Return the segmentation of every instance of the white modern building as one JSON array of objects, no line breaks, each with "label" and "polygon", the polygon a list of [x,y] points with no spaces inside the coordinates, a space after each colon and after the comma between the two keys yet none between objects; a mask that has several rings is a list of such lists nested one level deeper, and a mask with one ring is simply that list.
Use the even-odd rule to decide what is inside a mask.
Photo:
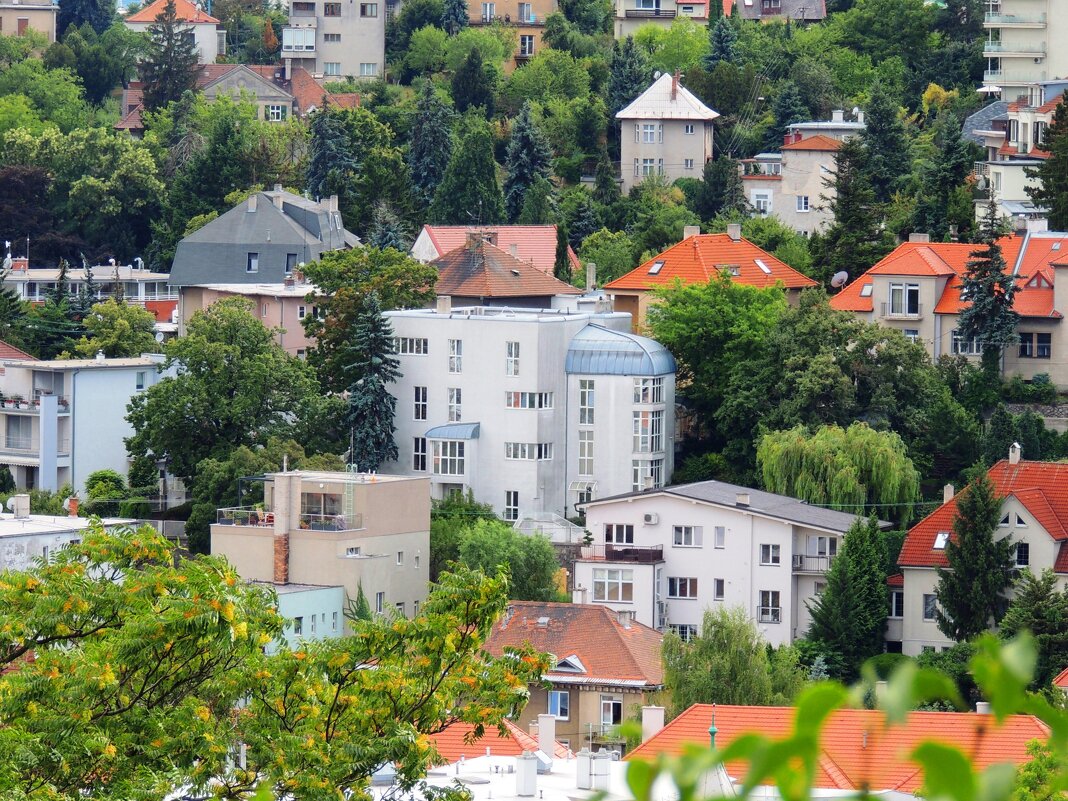
[{"label": "white modern building", "polygon": [[484,307],[452,309],[444,303],[437,309],[385,312],[393,327],[402,377],[391,389],[397,400],[395,421],[399,461],[382,466],[385,472],[430,476],[433,497],[469,491],[508,520],[543,514],[572,515],[578,502],[668,483],[673,469],[675,360],[660,343],[630,333],[630,315],[610,312],[531,311]]},{"label": "white modern building", "polygon": [[[76,516],[77,507],[72,505],[72,514],[64,516],[30,514],[30,498],[28,494],[13,495],[9,500],[11,507],[0,510],[0,570],[26,570],[32,568],[37,559],[47,560],[49,556],[70,545],[80,543],[85,531],[92,523],[91,518]],[[103,521],[106,528],[133,522],[128,520],[107,519]]]},{"label": "white modern building", "polygon": [[595,537],[574,566],[575,600],[632,612],[638,622],[663,630],[670,629],[686,640],[698,633],[705,610],[720,605],[746,609],[767,641],[777,646],[804,636],[811,622],[807,603],[822,591],[826,574],[845,534],[858,518],[851,514],[809,505],[796,499],[717,481],[708,481],[594,500],[585,506],[587,528]]},{"label": "white modern building", "polygon": [[52,360],[6,359],[0,361],[0,391],[3,399],[0,408],[0,463],[9,467],[18,487],[57,490],[67,482],[78,492],[84,492],[84,482],[93,471],[111,469],[125,476],[128,472],[129,462],[124,439],[134,433],[126,419],[127,405],[132,397],[158,382],[163,377],[159,371],[164,359],[163,355],[147,354],[136,358],[112,358]]},{"label": "white modern building", "polygon": [[385,0],[355,1],[290,0],[288,24],[282,29],[281,56],[286,66],[286,78],[290,77],[295,67],[302,67],[318,78],[375,78],[383,75],[385,68],[385,27],[387,12]]},{"label": "white modern building", "polygon": [[[175,0],[176,16],[182,32],[193,39],[197,49],[199,64],[214,64],[219,56],[226,55],[226,32],[220,20],[207,13],[191,0]],[[127,28],[138,33],[149,33],[157,18],[165,9],[167,0],[156,0],[138,11],[125,17],[123,21]]]},{"label": "white modern building", "polygon": [[988,40],[984,43],[983,54],[987,61],[984,83],[1002,88],[1005,99],[1013,99],[1017,90],[1051,79],[1068,77],[1068,53],[1062,45],[1068,35],[1068,16],[1064,13],[1063,0],[985,0],[985,27]]}]

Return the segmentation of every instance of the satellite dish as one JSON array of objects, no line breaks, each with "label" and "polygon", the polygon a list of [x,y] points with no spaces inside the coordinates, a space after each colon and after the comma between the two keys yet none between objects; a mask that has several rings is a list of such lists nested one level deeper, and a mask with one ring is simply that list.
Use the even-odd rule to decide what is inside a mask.
[{"label": "satellite dish", "polygon": [[62,507],[65,511],[70,511],[70,504],[71,498],[67,497],[63,502]]},{"label": "satellite dish", "polygon": [[845,271],[838,271],[831,279],[831,286],[835,288],[840,288],[844,286],[848,280],[848,273]]},{"label": "satellite dish", "polygon": [[664,74],[660,71],[655,71],[654,74],[654,79],[658,79]]},{"label": "satellite dish", "polygon": [[155,335],[155,340],[158,344],[159,343],[163,342],[164,338],[164,336],[163,332],[157,332]]},{"label": "satellite dish", "polygon": [[15,504],[14,503],[14,497],[8,499],[5,505],[8,510],[13,512]]}]

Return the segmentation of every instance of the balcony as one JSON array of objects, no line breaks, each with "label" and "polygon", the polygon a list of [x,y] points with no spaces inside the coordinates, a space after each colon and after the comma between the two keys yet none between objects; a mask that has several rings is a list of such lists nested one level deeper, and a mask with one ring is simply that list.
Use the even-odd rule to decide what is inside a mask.
[{"label": "balcony", "polygon": [[997,12],[987,12],[984,21],[984,28],[1033,28],[1040,29],[1046,27],[1046,13],[1020,14],[1005,14]]},{"label": "balcony", "polygon": [[626,18],[657,19],[671,19],[677,16],[677,11],[673,9],[672,10],[660,9],[625,9],[624,13]]},{"label": "balcony", "polygon": [[[29,399],[13,396],[3,397],[2,410],[7,413],[14,413],[36,415],[40,415],[40,395]],[[58,397],[58,415],[68,415],[70,411],[69,396],[62,395]]]},{"label": "balcony", "polygon": [[831,563],[834,559],[834,555],[814,555],[794,554],[792,561],[793,572],[798,573],[826,573],[830,568]]},{"label": "balcony", "polygon": [[998,42],[984,42],[983,56],[989,58],[1010,57],[1014,56],[1027,57],[1046,57],[1046,47],[1044,43],[1038,44],[1021,44]]},{"label": "balcony", "polygon": [[[545,18],[533,14],[527,17],[514,16],[510,14],[500,15],[487,15],[471,18],[470,24],[476,26],[497,24],[506,25],[513,25],[523,27],[545,27]],[[524,57],[528,59],[533,57],[533,53]]]},{"label": "balcony", "polygon": [[652,564],[663,560],[663,546],[638,546],[627,544],[596,544],[581,547],[581,559],[614,562],[624,562],[636,564]]},{"label": "balcony", "polygon": [[[31,460],[40,460],[41,450],[39,439],[14,436],[0,437],[0,455]],[[57,441],[56,456],[66,457],[70,456],[70,439],[62,439]]]},{"label": "balcony", "polygon": [[892,309],[890,303],[884,302],[881,305],[881,317],[885,319],[894,319],[919,320],[923,318],[923,308],[922,304],[916,304],[912,309],[906,308]]},{"label": "balcony", "polygon": [[[341,514],[331,515],[301,513],[298,518],[298,528],[302,530],[337,532],[363,530],[362,514],[347,516]],[[232,525],[245,527],[274,528],[275,516],[273,511],[251,507],[232,507],[219,509],[217,513],[217,525]]]}]

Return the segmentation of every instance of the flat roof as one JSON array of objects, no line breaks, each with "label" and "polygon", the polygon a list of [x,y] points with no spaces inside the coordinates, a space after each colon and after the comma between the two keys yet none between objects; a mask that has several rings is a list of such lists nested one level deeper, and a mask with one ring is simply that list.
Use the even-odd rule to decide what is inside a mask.
[{"label": "flat roof", "polygon": [[267,479],[271,479],[279,475],[299,475],[303,481],[316,481],[338,483],[371,484],[376,483],[390,483],[408,481],[424,480],[429,476],[413,476],[371,473],[355,473],[335,471],[309,471],[295,470],[285,473],[278,471],[264,474]]},{"label": "flat roof", "polygon": [[162,363],[163,354],[149,354],[139,357],[98,359],[68,359],[44,360],[3,360],[0,364],[5,366],[44,370],[57,371],[75,369],[98,369],[144,367],[155,367]]},{"label": "flat roof", "polygon": [[320,585],[289,583],[285,584],[269,581],[254,580],[249,583],[265,586],[273,587],[275,591],[278,595],[292,594],[303,592],[311,592],[323,590],[332,590],[336,589],[344,591],[343,585]]},{"label": "flat roof", "polygon": [[[62,516],[39,515],[32,514],[24,518],[16,518],[10,513],[0,514],[0,538],[44,534],[59,534],[80,532],[88,528],[93,521],[89,518]],[[134,519],[116,518],[108,518],[101,520],[105,526],[132,525],[136,523]]]},{"label": "flat roof", "polygon": [[428,319],[464,319],[494,321],[504,321],[545,322],[569,320],[584,320],[595,321],[629,318],[629,314],[622,312],[601,312],[563,308],[559,309],[524,309],[504,307],[474,306],[472,307],[454,307],[448,312],[438,312],[435,308],[385,311],[383,316],[392,317],[404,317]]},{"label": "flat roof", "polygon": [[208,289],[214,291],[245,295],[268,295],[278,297],[303,297],[313,293],[319,293],[319,289],[313,285],[306,283],[289,286],[280,282],[273,283],[248,284],[238,283],[200,284],[185,285],[186,289],[193,288]]}]

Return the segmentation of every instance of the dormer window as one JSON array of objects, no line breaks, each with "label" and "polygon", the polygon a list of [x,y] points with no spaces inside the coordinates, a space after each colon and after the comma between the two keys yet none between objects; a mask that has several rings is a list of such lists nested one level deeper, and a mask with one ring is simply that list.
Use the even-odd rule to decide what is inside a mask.
[{"label": "dormer window", "polygon": [[585,673],[586,669],[577,655],[572,655],[560,660],[552,669],[557,672],[564,672]]},{"label": "dormer window", "polygon": [[949,531],[939,531],[936,535],[936,537],[933,548],[936,550],[943,550],[945,549],[949,539],[950,533]]}]

